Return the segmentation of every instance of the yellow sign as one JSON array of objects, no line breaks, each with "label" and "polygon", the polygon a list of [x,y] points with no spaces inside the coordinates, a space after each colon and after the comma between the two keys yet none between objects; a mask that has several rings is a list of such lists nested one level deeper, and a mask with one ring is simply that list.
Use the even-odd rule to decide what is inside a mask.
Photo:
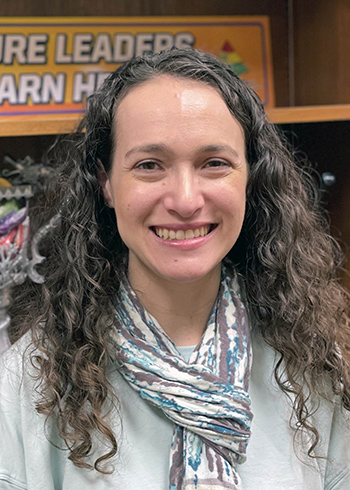
[{"label": "yellow sign", "polygon": [[58,114],[77,116],[84,111],[84,101],[114,69],[134,56],[139,56],[148,51],[158,52],[172,47],[185,48],[191,47],[217,55],[228,63],[232,70],[253,87],[266,107],[274,107],[274,100],[271,55],[268,17],[108,17],[38,18],[0,18],[0,118],[54,117]]}]

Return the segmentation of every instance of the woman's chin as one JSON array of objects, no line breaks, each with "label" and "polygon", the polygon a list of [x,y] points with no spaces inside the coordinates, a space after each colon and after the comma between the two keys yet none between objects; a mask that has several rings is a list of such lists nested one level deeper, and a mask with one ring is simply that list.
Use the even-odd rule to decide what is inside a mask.
[{"label": "woman's chin", "polygon": [[188,283],[192,283],[203,280],[212,278],[221,268],[221,262],[213,267],[203,267],[203,264],[200,268],[198,265],[191,267],[189,267],[186,265],[183,266],[179,264],[173,267],[166,270],[159,270],[158,275],[161,279],[170,282],[184,284]]}]

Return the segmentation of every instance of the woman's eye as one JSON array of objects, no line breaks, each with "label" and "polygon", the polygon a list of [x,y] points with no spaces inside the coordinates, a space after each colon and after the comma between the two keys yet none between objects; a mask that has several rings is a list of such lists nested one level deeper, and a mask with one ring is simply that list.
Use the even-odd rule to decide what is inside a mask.
[{"label": "woman's eye", "polygon": [[147,170],[154,170],[159,168],[159,164],[157,162],[151,161],[145,161],[138,163],[135,167],[136,169]]},{"label": "woman's eye", "polygon": [[210,168],[220,167],[224,166],[229,167],[231,166],[229,162],[222,160],[221,160],[216,159],[208,161],[205,165],[205,167]]}]

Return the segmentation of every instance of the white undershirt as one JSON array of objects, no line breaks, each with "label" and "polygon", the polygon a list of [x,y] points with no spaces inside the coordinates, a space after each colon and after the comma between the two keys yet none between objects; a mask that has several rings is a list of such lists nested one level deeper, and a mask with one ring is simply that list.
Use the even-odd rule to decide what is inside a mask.
[{"label": "white undershirt", "polygon": [[188,362],[190,357],[192,353],[195,348],[195,346],[177,346],[178,351],[179,351],[186,362]]}]

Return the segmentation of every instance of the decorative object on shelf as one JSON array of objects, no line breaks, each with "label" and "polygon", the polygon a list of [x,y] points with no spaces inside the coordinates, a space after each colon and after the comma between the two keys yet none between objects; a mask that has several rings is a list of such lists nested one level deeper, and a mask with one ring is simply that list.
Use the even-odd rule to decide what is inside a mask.
[{"label": "decorative object on shelf", "polygon": [[5,156],[3,161],[5,165],[10,165],[11,169],[5,168],[2,172],[2,177],[11,181],[11,185],[17,186],[18,185],[27,184],[32,185],[35,193],[38,191],[43,191],[47,180],[53,177],[55,173],[55,169],[42,163],[36,163],[28,154],[24,159],[15,161],[10,156]]},{"label": "decorative object on shelf", "polygon": [[328,201],[331,189],[335,184],[336,182],[336,177],[334,173],[330,172],[326,171],[328,172],[324,172],[320,175],[319,188],[319,195],[320,203],[323,208],[327,208],[328,204]]},{"label": "decorative object on shelf", "polygon": [[332,186],[336,183],[336,178],[334,174],[330,172],[323,172],[321,176],[321,181],[322,187],[321,185],[322,190],[326,188],[328,188]]},{"label": "decorative object on shelf", "polygon": [[32,240],[30,240],[30,218],[28,213],[29,205],[29,200],[34,194],[42,192],[46,181],[54,175],[54,169],[47,167],[42,164],[36,164],[32,158],[28,157],[17,162],[6,156],[3,163],[12,165],[12,170],[4,169],[1,175],[6,175],[12,182],[0,177],[0,356],[10,345],[8,333],[8,328],[10,324],[10,317],[8,312],[11,302],[11,287],[23,284],[27,277],[38,284],[44,282],[44,277],[36,271],[36,266],[46,258],[40,255],[38,247],[41,240],[50,229],[54,227],[61,216],[57,214],[50,222],[39,229],[35,234]]}]

